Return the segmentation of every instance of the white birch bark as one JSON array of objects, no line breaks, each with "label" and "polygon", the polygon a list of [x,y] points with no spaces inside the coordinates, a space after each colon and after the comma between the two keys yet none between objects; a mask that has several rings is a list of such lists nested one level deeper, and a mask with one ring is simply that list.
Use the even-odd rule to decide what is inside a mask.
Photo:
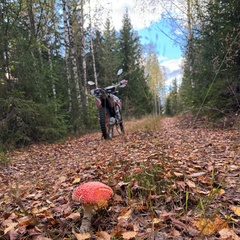
[{"label": "white birch bark", "polygon": [[92,25],[91,10],[91,6],[90,2],[92,1],[89,0],[89,25],[90,33],[89,31],[90,39],[90,44],[92,59],[93,63],[94,79],[96,87],[96,88],[98,87],[98,83],[96,69],[95,59],[94,50],[94,46],[92,36]]},{"label": "white birch bark", "polygon": [[[190,53],[192,51],[191,47],[192,49],[192,42],[193,38],[192,31],[192,15],[191,4],[191,0],[187,0],[187,18],[188,34],[188,49]],[[192,76],[193,67],[192,64],[192,58],[193,57],[189,56],[189,60],[188,63],[190,76]],[[192,87],[194,87],[194,84],[192,78],[190,79],[191,83],[190,81]]]},{"label": "white birch bark", "polygon": [[57,97],[56,99],[57,95],[55,82],[52,75],[53,69],[53,65],[51,55],[51,51],[49,45],[48,47],[48,57],[50,66],[51,76],[52,90],[53,96],[55,103],[55,111],[57,111]]},{"label": "white birch bark", "polygon": [[68,17],[66,6],[66,1],[64,0],[62,0],[63,15],[64,23],[64,33],[65,51],[65,57],[66,71],[68,87],[68,91],[69,107],[69,112],[73,111],[72,110],[72,100],[71,83],[71,76],[69,62],[69,45],[70,47],[69,41],[69,37],[68,24],[67,15]]},{"label": "white birch bark", "polygon": [[73,35],[73,26],[71,12],[71,2],[68,0],[67,3],[68,12],[69,24],[68,30],[69,44],[69,57],[71,61],[73,74],[73,78],[76,92],[77,98],[78,107],[80,108],[81,106],[81,96],[79,83],[78,78],[78,70],[76,57],[77,55],[75,49]]},{"label": "white birch bark", "polygon": [[83,1],[81,1],[81,20],[80,25],[81,43],[82,48],[81,51],[82,63],[83,71],[83,75],[84,91],[84,95],[85,99],[86,107],[88,106],[88,99],[87,82],[87,72],[86,68],[87,68],[86,64],[85,51],[86,41],[85,43],[84,28],[84,16],[83,5]]}]

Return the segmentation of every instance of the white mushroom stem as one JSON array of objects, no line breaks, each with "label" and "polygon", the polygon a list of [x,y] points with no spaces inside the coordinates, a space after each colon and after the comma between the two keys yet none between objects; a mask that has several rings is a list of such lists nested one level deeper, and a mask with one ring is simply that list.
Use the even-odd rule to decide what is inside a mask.
[{"label": "white mushroom stem", "polygon": [[81,225],[80,230],[81,233],[85,232],[89,232],[91,228],[91,223],[92,213],[93,207],[94,209],[93,205],[88,205],[86,206],[87,205],[83,206],[84,212],[84,214]]}]

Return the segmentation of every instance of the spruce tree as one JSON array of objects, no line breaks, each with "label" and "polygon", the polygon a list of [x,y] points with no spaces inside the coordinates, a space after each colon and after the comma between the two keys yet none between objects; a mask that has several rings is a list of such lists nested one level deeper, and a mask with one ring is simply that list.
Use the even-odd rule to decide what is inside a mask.
[{"label": "spruce tree", "polygon": [[123,25],[120,31],[119,42],[119,49],[120,53],[121,67],[123,68],[124,76],[128,81],[128,84],[124,92],[123,98],[127,107],[128,114],[132,116],[141,116],[152,112],[153,108],[153,98],[150,92],[144,72],[143,62],[141,56],[142,51],[140,42],[139,37],[132,27],[130,19],[127,12],[123,17]]},{"label": "spruce tree", "polygon": [[103,33],[102,38],[102,43],[100,48],[99,49],[100,55],[99,53],[100,73],[101,79],[100,86],[104,87],[110,85],[112,85],[116,80],[116,75],[119,65],[119,51],[117,37],[117,33],[115,29],[111,24],[110,20],[108,19],[107,19]]},{"label": "spruce tree", "polygon": [[180,90],[182,99],[184,100],[184,104],[189,108],[197,110],[198,113],[207,114],[212,117],[219,117],[238,112],[240,105],[240,59],[240,55],[239,51],[240,45],[240,26],[240,2],[236,0],[227,0],[223,1],[211,1],[204,6],[204,13],[199,7],[198,16],[198,24],[194,29],[194,37],[191,44],[192,48],[186,54],[187,62],[192,61],[192,70],[190,74],[187,64],[185,68],[182,85]]}]

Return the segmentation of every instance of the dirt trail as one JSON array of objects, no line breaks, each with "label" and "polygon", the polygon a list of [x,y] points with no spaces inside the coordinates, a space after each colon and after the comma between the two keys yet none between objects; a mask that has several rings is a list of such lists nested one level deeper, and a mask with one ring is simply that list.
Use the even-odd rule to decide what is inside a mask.
[{"label": "dirt trail", "polygon": [[[126,134],[122,136],[117,136],[110,141],[101,140],[101,133],[90,134],[63,142],[52,144],[39,144],[15,151],[9,156],[11,163],[8,167],[1,167],[0,178],[0,239],[9,239],[9,236],[18,236],[10,239],[37,239],[42,236],[48,239],[74,239],[73,228],[77,231],[80,221],[79,205],[72,203],[70,197],[72,190],[82,182],[91,181],[101,181],[110,185],[115,190],[115,196],[108,209],[103,210],[102,216],[96,214],[93,224],[93,230],[92,239],[97,239],[96,235],[101,231],[118,239],[125,234],[125,239],[129,239],[133,236],[140,239],[201,239],[204,234],[210,239],[225,239],[228,234],[232,233],[232,240],[240,236],[240,221],[239,217],[240,201],[240,134],[238,130],[208,129],[204,127],[187,127],[184,121],[179,118],[164,118],[148,125],[144,120],[126,123]],[[225,227],[212,228],[207,222],[208,232],[204,232],[199,225],[203,217],[216,224],[222,223]]]}]

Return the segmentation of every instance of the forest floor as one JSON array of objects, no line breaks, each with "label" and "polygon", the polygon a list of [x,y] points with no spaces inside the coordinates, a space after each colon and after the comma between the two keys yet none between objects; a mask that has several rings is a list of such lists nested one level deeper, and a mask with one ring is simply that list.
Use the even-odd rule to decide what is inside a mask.
[{"label": "forest floor", "polygon": [[[172,239],[216,239],[235,240],[240,239],[240,131],[236,129],[216,129],[208,128],[206,124],[196,123],[190,126],[190,121],[179,117],[172,118],[151,118],[126,122],[125,126],[126,134],[121,136],[117,136],[110,140],[101,140],[101,133],[94,133],[52,144],[37,144],[11,152],[7,157],[8,161],[0,166],[0,239],[32,239],[36,240],[59,239],[96,239],[100,240],[117,239],[155,239],[159,240]],[[92,221],[92,229],[90,233],[80,234],[79,229],[83,212],[80,204],[72,202],[71,197],[73,190],[80,184],[89,181],[100,181],[112,187],[115,193],[107,208],[95,210]]]}]

